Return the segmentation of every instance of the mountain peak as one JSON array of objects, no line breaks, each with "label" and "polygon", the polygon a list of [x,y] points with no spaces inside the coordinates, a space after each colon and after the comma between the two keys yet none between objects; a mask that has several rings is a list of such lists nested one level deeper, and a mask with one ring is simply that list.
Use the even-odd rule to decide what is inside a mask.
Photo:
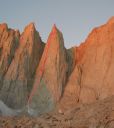
[{"label": "mountain peak", "polygon": [[56,33],[58,30],[56,26],[56,24],[54,24],[52,28],[52,33]]},{"label": "mountain peak", "polygon": [[29,24],[25,27],[23,34],[22,32],[21,36],[21,40],[23,37],[24,39],[27,38],[25,39],[29,38],[30,39],[31,38],[32,39],[34,35],[34,34],[36,31],[34,23],[33,22]]},{"label": "mountain peak", "polygon": [[114,16],[113,16],[108,20],[108,24],[113,24],[114,22]]},{"label": "mountain peak", "polygon": [[32,22],[26,26],[24,30],[24,31],[28,32],[37,30],[35,28],[35,27],[34,23]]}]

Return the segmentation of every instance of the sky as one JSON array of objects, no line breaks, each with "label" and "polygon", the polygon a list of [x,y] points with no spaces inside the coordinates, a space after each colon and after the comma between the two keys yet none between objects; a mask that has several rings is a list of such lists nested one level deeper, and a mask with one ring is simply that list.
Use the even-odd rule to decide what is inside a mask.
[{"label": "sky", "polygon": [[59,30],[63,33],[64,41],[66,48],[69,48],[73,46],[77,46],[86,39],[88,35],[94,27],[100,26],[101,25],[107,22],[107,21],[110,17],[114,16],[114,0],[0,0],[0,23],[6,22],[10,28],[19,29],[21,33],[23,31],[25,26],[31,22],[34,22],[37,30],[40,34],[41,38],[45,43],[47,39],[50,32],[54,23],[55,23]]}]

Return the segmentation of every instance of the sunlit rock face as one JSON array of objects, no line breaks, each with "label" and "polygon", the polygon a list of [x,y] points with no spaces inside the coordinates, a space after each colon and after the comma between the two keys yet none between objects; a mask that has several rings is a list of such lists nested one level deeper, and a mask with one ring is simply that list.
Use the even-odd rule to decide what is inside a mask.
[{"label": "sunlit rock face", "polygon": [[[32,98],[30,103],[30,107],[37,111],[38,113],[39,114],[47,112],[55,108],[56,103],[59,102],[60,99],[62,95],[63,89],[63,88],[65,85],[67,74],[68,67],[66,57],[66,51],[64,47],[64,43],[63,39],[62,34],[56,27],[55,25],[54,25],[50,34],[46,45],[44,51],[39,65],[36,72],[35,81],[33,85],[34,86],[38,86]],[[38,80],[41,75],[41,78],[39,83]],[[42,74],[42,76],[40,72],[44,72]]]},{"label": "sunlit rock face", "polygon": [[112,17],[107,23],[101,26],[94,29],[93,30],[89,35],[85,42],[80,45],[80,46],[76,48],[76,63],[75,67],[73,71],[68,79],[64,93],[60,103],[61,109],[69,109],[72,107],[76,106],[76,104],[81,103],[91,103],[96,101],[97,100],[103,99],[110,96],[114,94],[114,78],[113,80],[114,72],[114,24],[114,18]]},{"label": "sunlit rock face", "polygon": [[[15,108],[19,108],[24,106],[27,102],[29,89],[32,88],[32,84],[34,79],[34,75],[37,67],[39,63],[43,51],[43,47],[42,42],[38,33],[35,29],[33,22],[26,27],[24,31],[20,36],[21,37],[17,40],[19,43],[19,45],[15,52],[14,56],[4,77],[4,79],[0,94],[0,99],[6,104],[10,107]],[[8,45],[9,50],[14,51],[14,48],[10,49],[10,48]],[[14,43],[16,45],[17,42],[16,42],[12,40],[12,44]],[[13,38],[13,37],[14,36],[10,37]],[[11,42],[10,40],[9,42]],[[6,46],[5,48],[7,48]]]},{"label": "sunlit rock face", "polygon": [[0,24],[0,88],[2,88],[3,78],[9,67],[9,64],[10,66],[12,60],[14,56],[15,51],[17,48],[18,47],[20,34],[18,30],[17,31],[12,29],[8,28],[7,24],[3,23],[4,24]]},{"label": "sunlit rock face", "polygon": [[[87,45],[86,51],[83,58],[81,62],[82,64],[82,71],[81,86],[80,101],[83,102],[88,102],[88,100],[95,101],[90,98],[93,97],[93,99],[102,99],[114,94],[114,81],[113,77],[114,73],[114,58],[113,60],[114,54],[114,18],[112,18],[108,23],[100,27],[94,29],[86,41]],[[91,94],[91,96],[89,95]],[[90,94],[89,93],[90,91]]]},{"label": "sunlit rock face", "polygon": [[110,96],[114,95],[114,78],[113,80],[114,72],[114,17],[112,17],[107,23],[101,26],[94,29],[89,35],[85,41],[78,47],[73,47],[67,50],[64,46],[64,42],[62,33],[58,30],[56,26],[54,25],[50,34],[47,41],[46,46],[42,41],[38,32],[37,32],[33,23],[31,23],[27,26],[21,35],[18,30],[9,29],[7,24],[0,24],[0,100],[5,103],[6,106],[17,109],[27,106],[29,114],[35,115],[39,115],[50,111],[56,108],[61,113],[74,107],[80,104],[88,103],[92,103],[96,101],[96,100],[100,100]]}]

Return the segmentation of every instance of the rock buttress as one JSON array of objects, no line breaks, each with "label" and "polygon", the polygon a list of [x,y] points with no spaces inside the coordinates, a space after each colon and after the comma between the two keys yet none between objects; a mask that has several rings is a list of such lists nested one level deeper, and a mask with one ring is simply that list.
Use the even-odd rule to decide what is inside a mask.
[{"label": "rock buttress", "polygon": [[[39,86],[36,88],[36,92],[34,92],[34,94],[30,103],[30,109],[31,107],[34,111],[33,114],[39,114],[47,112],[51,110],[55,107],[55,104],[59,101],[62,94],[63,89],[62,91],[64,85],[65,85],[66,80],[67,66],[66,55],[62,33],[57,29],[55,25],[54,25],[50,34],[46,45],[40,62],[39,66],[38,66],[35,78],[35,81],[33,86]],[[43,70],[42,76],[40,80],[40,82],[39,84],[38,79],[40,75],[41,70]],[[48,49],[48,53],[47,51]]]},{"label": "rock buttress", "polygon": [[36,30],[33,23],[31,23],[26,27],[24,31],[21,35],[20,39],[19,46],[15,53],[14,58],[12,61],[4,78],[3,85],[0,95],[0,99],[4,101],[5,104],[12,108],[20,108],[24,106],[27,102],[28,98],[28,94],[32,87],[33,79],[34,81],[34,76],[36,69],[38,65],[43,51],[43,47],[42,42],[37,31]]}]

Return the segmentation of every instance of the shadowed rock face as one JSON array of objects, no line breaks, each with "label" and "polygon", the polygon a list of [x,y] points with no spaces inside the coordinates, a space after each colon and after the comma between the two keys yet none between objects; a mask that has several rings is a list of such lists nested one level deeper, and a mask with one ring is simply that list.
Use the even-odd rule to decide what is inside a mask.
[{"label": "shadowed rock face", "polygon": [[[21,35],[20,37],[18,49],[16,51],[13,59],[9,67],[7,72],[4,77],[3,86],[1,89],[0,95],[0,99],[4,101],[9,107],[15,108],[19,108],[25,105],[27,101],[28,93],[32,87],[32,85],[36,68],[38,65],[42,54],[43,48],[42,42],[37,31],[35,29],[34,24],[31,23],[26,27],[24,31]],[[12,49],[11,51],[13,51]]]}]

